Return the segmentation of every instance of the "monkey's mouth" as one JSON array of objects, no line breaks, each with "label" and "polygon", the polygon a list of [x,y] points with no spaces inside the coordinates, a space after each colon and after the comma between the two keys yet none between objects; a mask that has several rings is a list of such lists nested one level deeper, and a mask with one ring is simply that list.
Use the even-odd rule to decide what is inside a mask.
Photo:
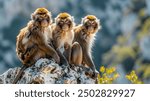
[{"label": "monkey's mouth", "polygon": [[49,24],[47,20],[42,20],[41,23],[42,28],[43,27],[47,27]]},{"label": "monkey's mouth", "polygon": [[69,25],[65,24],[62,26],[62,30],[66,31],[69,30]]},{"label": "monkey's mouth", "polygon": [[90,31],[91,33],[94,32],[94,27],[90,26],[89,25],[87,29],[89,33]]}]

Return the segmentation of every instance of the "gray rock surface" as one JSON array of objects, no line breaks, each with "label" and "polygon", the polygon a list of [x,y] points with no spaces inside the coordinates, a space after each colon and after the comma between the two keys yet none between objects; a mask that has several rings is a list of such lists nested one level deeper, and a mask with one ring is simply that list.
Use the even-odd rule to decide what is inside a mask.
[{"label": "gray rock surface", "polygon": [[[72,66],[72,68],[63,66],[60,66],[57,64],[52,60],[44,59],[40,59],[32,66],[27,68],[24,72],[21,78],[18,82],[18,84],[94,84],[95,82],[95,81],[92,77],[91,79],[90,73],[92,73],[92,71],[90,69],[86,69],[82,67]],[[1,75],[0,76],[0,84],[13,84],[11,83],[15,80],[14,79],[21,68],[22,67],[14,67],[16,68],[11,68]],[[88,70],[88,72],[86,71]]]}]

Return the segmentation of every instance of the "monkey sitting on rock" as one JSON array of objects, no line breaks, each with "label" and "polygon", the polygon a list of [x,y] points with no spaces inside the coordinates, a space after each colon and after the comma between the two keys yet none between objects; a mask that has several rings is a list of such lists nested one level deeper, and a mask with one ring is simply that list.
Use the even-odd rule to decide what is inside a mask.
[{"label": "monkey sitting on rock", "polygon": [[75,25],[74,20],[74,18],[69,14],[65,12],[66,13],[62,13],[58,14],[59,15],[55,18],[55,22],[52,26],[52,38],[53,44],[58,53],[61,53],[60,50],[62,48],[64,48],[64,56],[63,53],[60,55],[63,56],[66,58],[66,62],[68,59],[68,63],[70,61],[71,47],[74,37],[74,33],[73,29]]},{"label": "monkey sitting on rock", "polygon": [[[70,14],[66,13],[60,13],[55,19],[55,23],[52,24],[52,20],[51,13],[45,8],[39,8],[35,10],[35,11],[31,16],[31,20],[30,20],[25,28],[21,29],[19,34],[17,37],[16,48],[16,52],[19,59],[22,62],[23,66],[17,75],[13,83],[17,83],[21,76],[24,70],[28,67],[34,64],[38,59],[43,58],[52,58],[59,64],[60,64],[62,59],[61,58],[63,57],[65,63],[68,64],[68,63],[80,66],[90,67],[92,69],[94,76],[97,72],[94,63],[92,59],[91,52],[94,41],[95,36],[99,29],[101,28],[99,20],[96,16],[92,15],[88,15],[83,18],[81,24],[75,28],[75,24],[74,19]],[[60,50],[63,46],[64,50],[64,53],[61,53]]]},{"label": "monkey sitting on rock", "polygon": [[31,16],[31,22],[30,20],[26,27],[22,29],[17,37],[16,48],[17,55],[20,60],[24,66],[21,69],[18,74],[13,83],[17,83],[22,73],[25,69],[26,68],[34,64],[38,59],[43,58],[50,58],[52,57],[58,63],[60,62],[60,58],[54,48],[49,45],[50,41],[48,37],[51,32],[51,28],[50,30],[49,26],[52,22],[51,14],[47,9],[43,8],[39,8],[35,10],[35,11]]},{"label": "monkey sitting on rock", "polygon": [[96,16],[92,15],[88,15],[86,16],[82,19],[82,20],[81,24],[74,28],[74,34],[75,34],[73,43],[72,47],[71,58],[71,63],[76,65],[80,65],[87,66],[91,68],[93,71],[95,76],[98,73],[96,69],[95,68],[94,62],[93,62],[91,54],[91,50],[94,42],[95,36],[99,29],[101,28],[99,20]]}]

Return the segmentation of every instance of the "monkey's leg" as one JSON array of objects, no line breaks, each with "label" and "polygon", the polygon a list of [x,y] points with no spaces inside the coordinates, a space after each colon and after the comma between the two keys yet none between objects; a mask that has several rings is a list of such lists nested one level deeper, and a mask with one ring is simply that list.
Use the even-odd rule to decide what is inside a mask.
[{"label": "monkey's leg", "polygon": [[60,58],[60,65],[69,66],[69,64],[65,56],[61,53],[59,49],[56,50],[56,51],[58,54]]},{"label": "monkey's leg", "polygon": [[[27,64],[28,62],[30,65],[34,63],[36,61],[30,61],[31,57],[37,50],[37,45],[35,44],[27,48],[26,52],[23,54],[21,55],[23,56],[21,56],[24,64]],[[26,65],[23,65],[20,70],[13,82],[13,84],[16,84],[20,79],[22,75],[22,74],[24,71],[28,66]],[[32,62],[33,63],[31,63],[31,62]],[[29,63],[29,62],[30,62],[30,63]]]},{"label": "monkey's leg", "polygon": [[[60,63],[60,58],[58,54],[52,46],[43,44],[38,46],[40,47],[38,48],[45,50],[43,51],[47,52],[47,54],[53,58],[54,58],[57,63]],[[44,48],[43,49],[43,47],[44,47]]]},{"label": "monkey's leg", "polygon": [[82,49],[79,43],[78,42],[74,42],[71,48],[71,62],[72,64],[80,66],[82,64],[82,60],[83,56]]},{"label": "monkey's leg", "polygon": [[84,47],[83,49],[84,53],[83,58],[83,62],[91,68],[93,72],[93,77],[96,78],[97,78],[98,71],[96,69],[93,61],[90,55],[87,50],[86,51]]},{"label": "monkey's leg", "polygon": [[84,51],[83,58],[83,62],[90,67],[93,71],[94,73],[95,69],[95,66],[93,61],[90,55],[86,49],[86,48],[83,47],[83,53]]},{"label": "monkey's leg", "polygon": [[33,61],[32,58],[34,55],[38,50],[38,48],[36,44],[33,45],[27,48],[25,53],[22,55],[23,59],[22,59],[24,64],[30,64],[31,65],[35,63],[37,61]]},{"label": "monkey's leg", "polygon": [[71,45],[70,45],[67,43],[65,43],[64,46],[64,55],[70,64],[71,54],[71,47],[72,49]]},{"label": "monkey's leg", "polygon": [[16,84],[20,79],[24,71],[27,67],[28,66],[23,65],[20,70],[13,82],[12,84]]},{"label": "monkey's leg", "polygon": [[61,52],[59,49],[60,48],[55,47],[54,43],[55,44],[59,44],[58,43],[53,41],[54,42],[48,44],[53,48],[57,50],[56,51],[60,58],[60,63],[58,64],[62,65],[69,66],[69,64],[66,58]]}]

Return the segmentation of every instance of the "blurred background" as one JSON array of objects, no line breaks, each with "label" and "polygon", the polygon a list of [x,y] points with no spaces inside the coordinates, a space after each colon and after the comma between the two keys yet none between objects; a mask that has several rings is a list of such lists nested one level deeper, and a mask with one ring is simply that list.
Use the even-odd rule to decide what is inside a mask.
[{"label": "blurred background", "polygon": [[1,74],[8,69],[14,67],[20,66],[21,64],[16,55],[15,49],[16,37],[18,34],[20,29],[26,26],[27,23],[30,19],[30,15],[36,8],[41,7],[45,7],[52,12],[53,18],[55,18],[59,12],[67,12],[74,16],[76,24],[80,24],[81,18],[89,14],[93,14],[97,16],[101,20],[102,30],[97,33],[96,40],[93,49],[93,58],[95,63],[98,71],[100,66],[111,67],[116,67],[118,72],[119,72],[120,76],[116,83],[130,83],[125,79],[125,75],[131,71],[131,70],[135,70],[141,80],[145,83],[150,83],[150,0],[0,0],[0,74]]}]

